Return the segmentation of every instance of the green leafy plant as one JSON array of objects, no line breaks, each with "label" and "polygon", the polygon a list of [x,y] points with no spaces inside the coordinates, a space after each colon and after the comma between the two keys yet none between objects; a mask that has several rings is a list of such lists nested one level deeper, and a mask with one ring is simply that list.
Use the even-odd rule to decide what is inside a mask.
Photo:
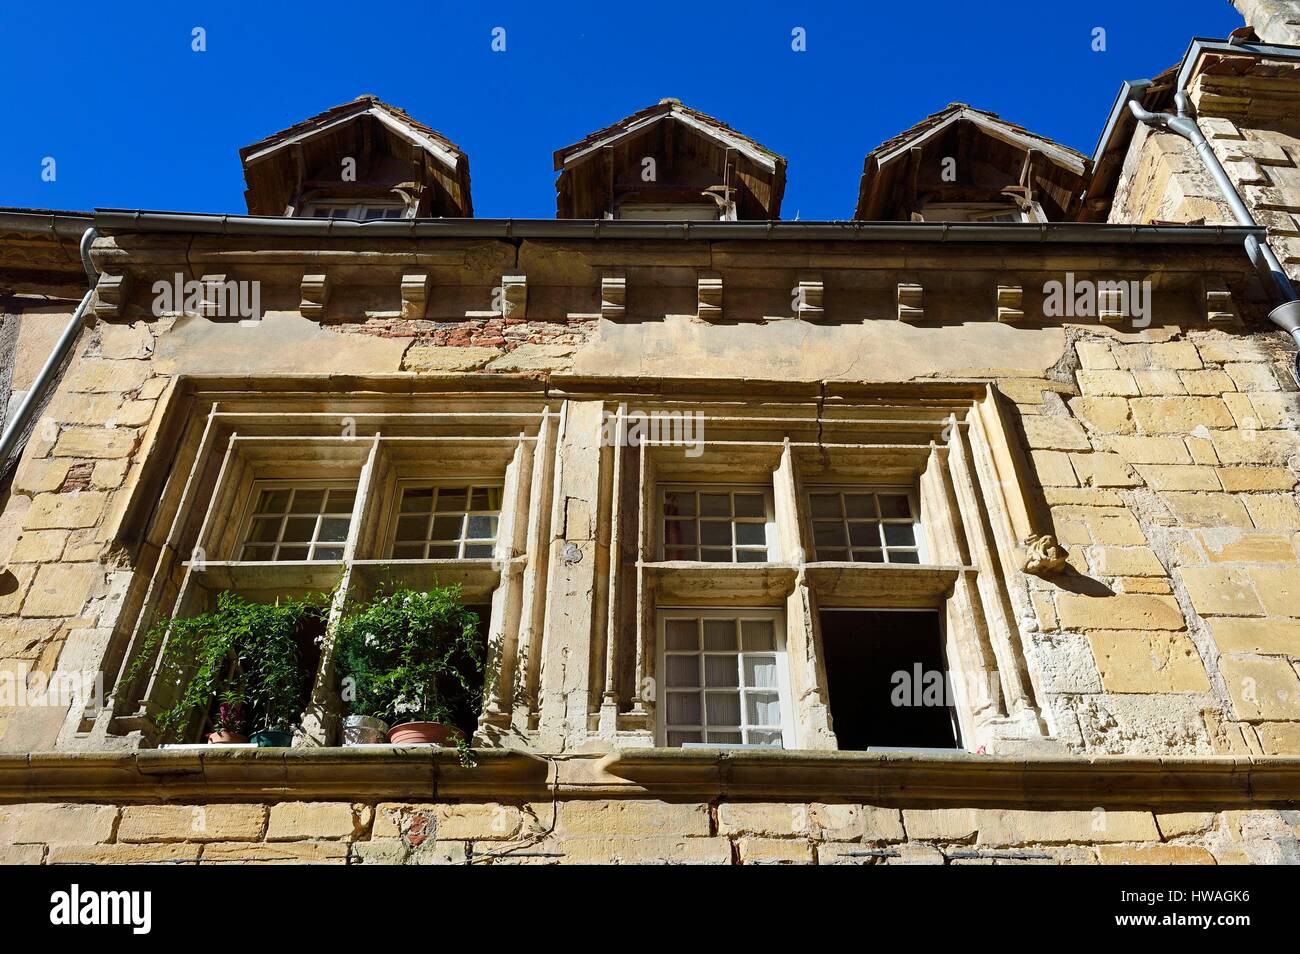
[{"label": "green leafy plant", "polygon": [[339,623],[336,642],[337,668],[350,714],[377,717],[393,725],[406,722],[429,721],[470,728],[495,680],[497,666],[481,637],[479,616],[463,604],[459,585],[421,591],[402,587],[378,594],[372,602],[345,616]]},{"label": "green leafy plant", "polygon": [[161,645],[160,678],[181,687],[177,700],[155,718],[161,741],[174,739],[188,726],[196,710],[208,710],[216,699],[224,704],[216,720],[218,728],[250,727],[253,731],[293,729],[305,704],[310,676],[302,658],[303,627],[322,617],[325,596],[280,601],[277,605],[254,604],[231,592],[222,592],[213,611],[189,618],[170,618],[154,626],[146,636],[142,649],[125,676],[129,685],[145,672]]}]

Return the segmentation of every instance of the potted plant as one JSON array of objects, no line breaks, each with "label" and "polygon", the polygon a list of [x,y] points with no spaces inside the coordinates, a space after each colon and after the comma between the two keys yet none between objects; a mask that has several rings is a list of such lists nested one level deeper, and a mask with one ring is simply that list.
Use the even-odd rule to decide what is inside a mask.
[{"label": "potted plant", "polygon": [[378,595],[372,602],[340,620],[337,638],[338,668],[351,714],[389,722],[388,741],[397,744],[418,742],[466,747],[466,728],[471,731],[483,699],[495,679],[495,668],[481,636],[479,616],[463,604],[459,585],[419,591],[401,587]]},{"label": "potted plant", "polygon": [[251,727],[248,739],[262,746],[287,746],[307,700],[310,676],[302,658],[306,627],[320,624],[325,597],[315,596],[280,601],[275,605],[252,603],[229,591],[219,594],[214,611],[192,617],[164,619],[147,633],[141,652],[127,672],[128,685],[149,668],[160,646],[159,679],[176,687],[176,700],[154,718],[160,742],[180,738],[191,725],[197,712],[208,711],[218,702],[209,743],[234,741]]}]

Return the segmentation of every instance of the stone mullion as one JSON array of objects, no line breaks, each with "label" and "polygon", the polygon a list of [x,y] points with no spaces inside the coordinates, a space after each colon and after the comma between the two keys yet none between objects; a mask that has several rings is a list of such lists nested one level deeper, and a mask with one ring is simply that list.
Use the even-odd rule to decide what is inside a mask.
[{"label": "stone mullion", "polygon": [[538,712],[542,643],[548,609],[548,569],[550,564],[551,528],[557,524],[557,513],[560,503],[555,492],[561,467],[557,446],[566,426],[567,401],[556,415],[544,408],[534,455],[534,464],[529,502],[529,520],[527,534],[527,564],[524,575],[518,655],[523,665],[519,679],[522,699],[515,708],[517,728],[530,729]]}]

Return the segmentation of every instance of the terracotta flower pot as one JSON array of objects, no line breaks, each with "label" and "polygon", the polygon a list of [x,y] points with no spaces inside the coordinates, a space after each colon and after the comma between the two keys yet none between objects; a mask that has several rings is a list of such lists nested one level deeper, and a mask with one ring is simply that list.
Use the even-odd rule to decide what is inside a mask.
[{"label": "terracotta flower pot", "polygon": [[208,744],[236,744],[247,743],[249,740],[248,736],[235,732],[222,730],[209,733],[207,737]]},{"label": "terracotta flower pot", "polygon": [[410,722],[393,726],[388,733],[388,741],[395,744],[432,743],[443,746],[452,746],[465,737],[462,731],[453,726],[434,722]]}]

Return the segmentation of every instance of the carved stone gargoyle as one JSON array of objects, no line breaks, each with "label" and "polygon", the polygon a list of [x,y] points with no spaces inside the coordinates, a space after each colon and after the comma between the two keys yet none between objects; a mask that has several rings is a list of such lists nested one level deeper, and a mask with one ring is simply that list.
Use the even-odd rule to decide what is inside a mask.
[{"label": "carved stone gargoyle", "polygon": [[1061,572],[1067,564],[1068,550],[1058,543],[1054,536],[1050,534],[1031,535],[1023,540],[1024,559],[1022,568],[1024,572],[1042,577],[1048,576]]}]

